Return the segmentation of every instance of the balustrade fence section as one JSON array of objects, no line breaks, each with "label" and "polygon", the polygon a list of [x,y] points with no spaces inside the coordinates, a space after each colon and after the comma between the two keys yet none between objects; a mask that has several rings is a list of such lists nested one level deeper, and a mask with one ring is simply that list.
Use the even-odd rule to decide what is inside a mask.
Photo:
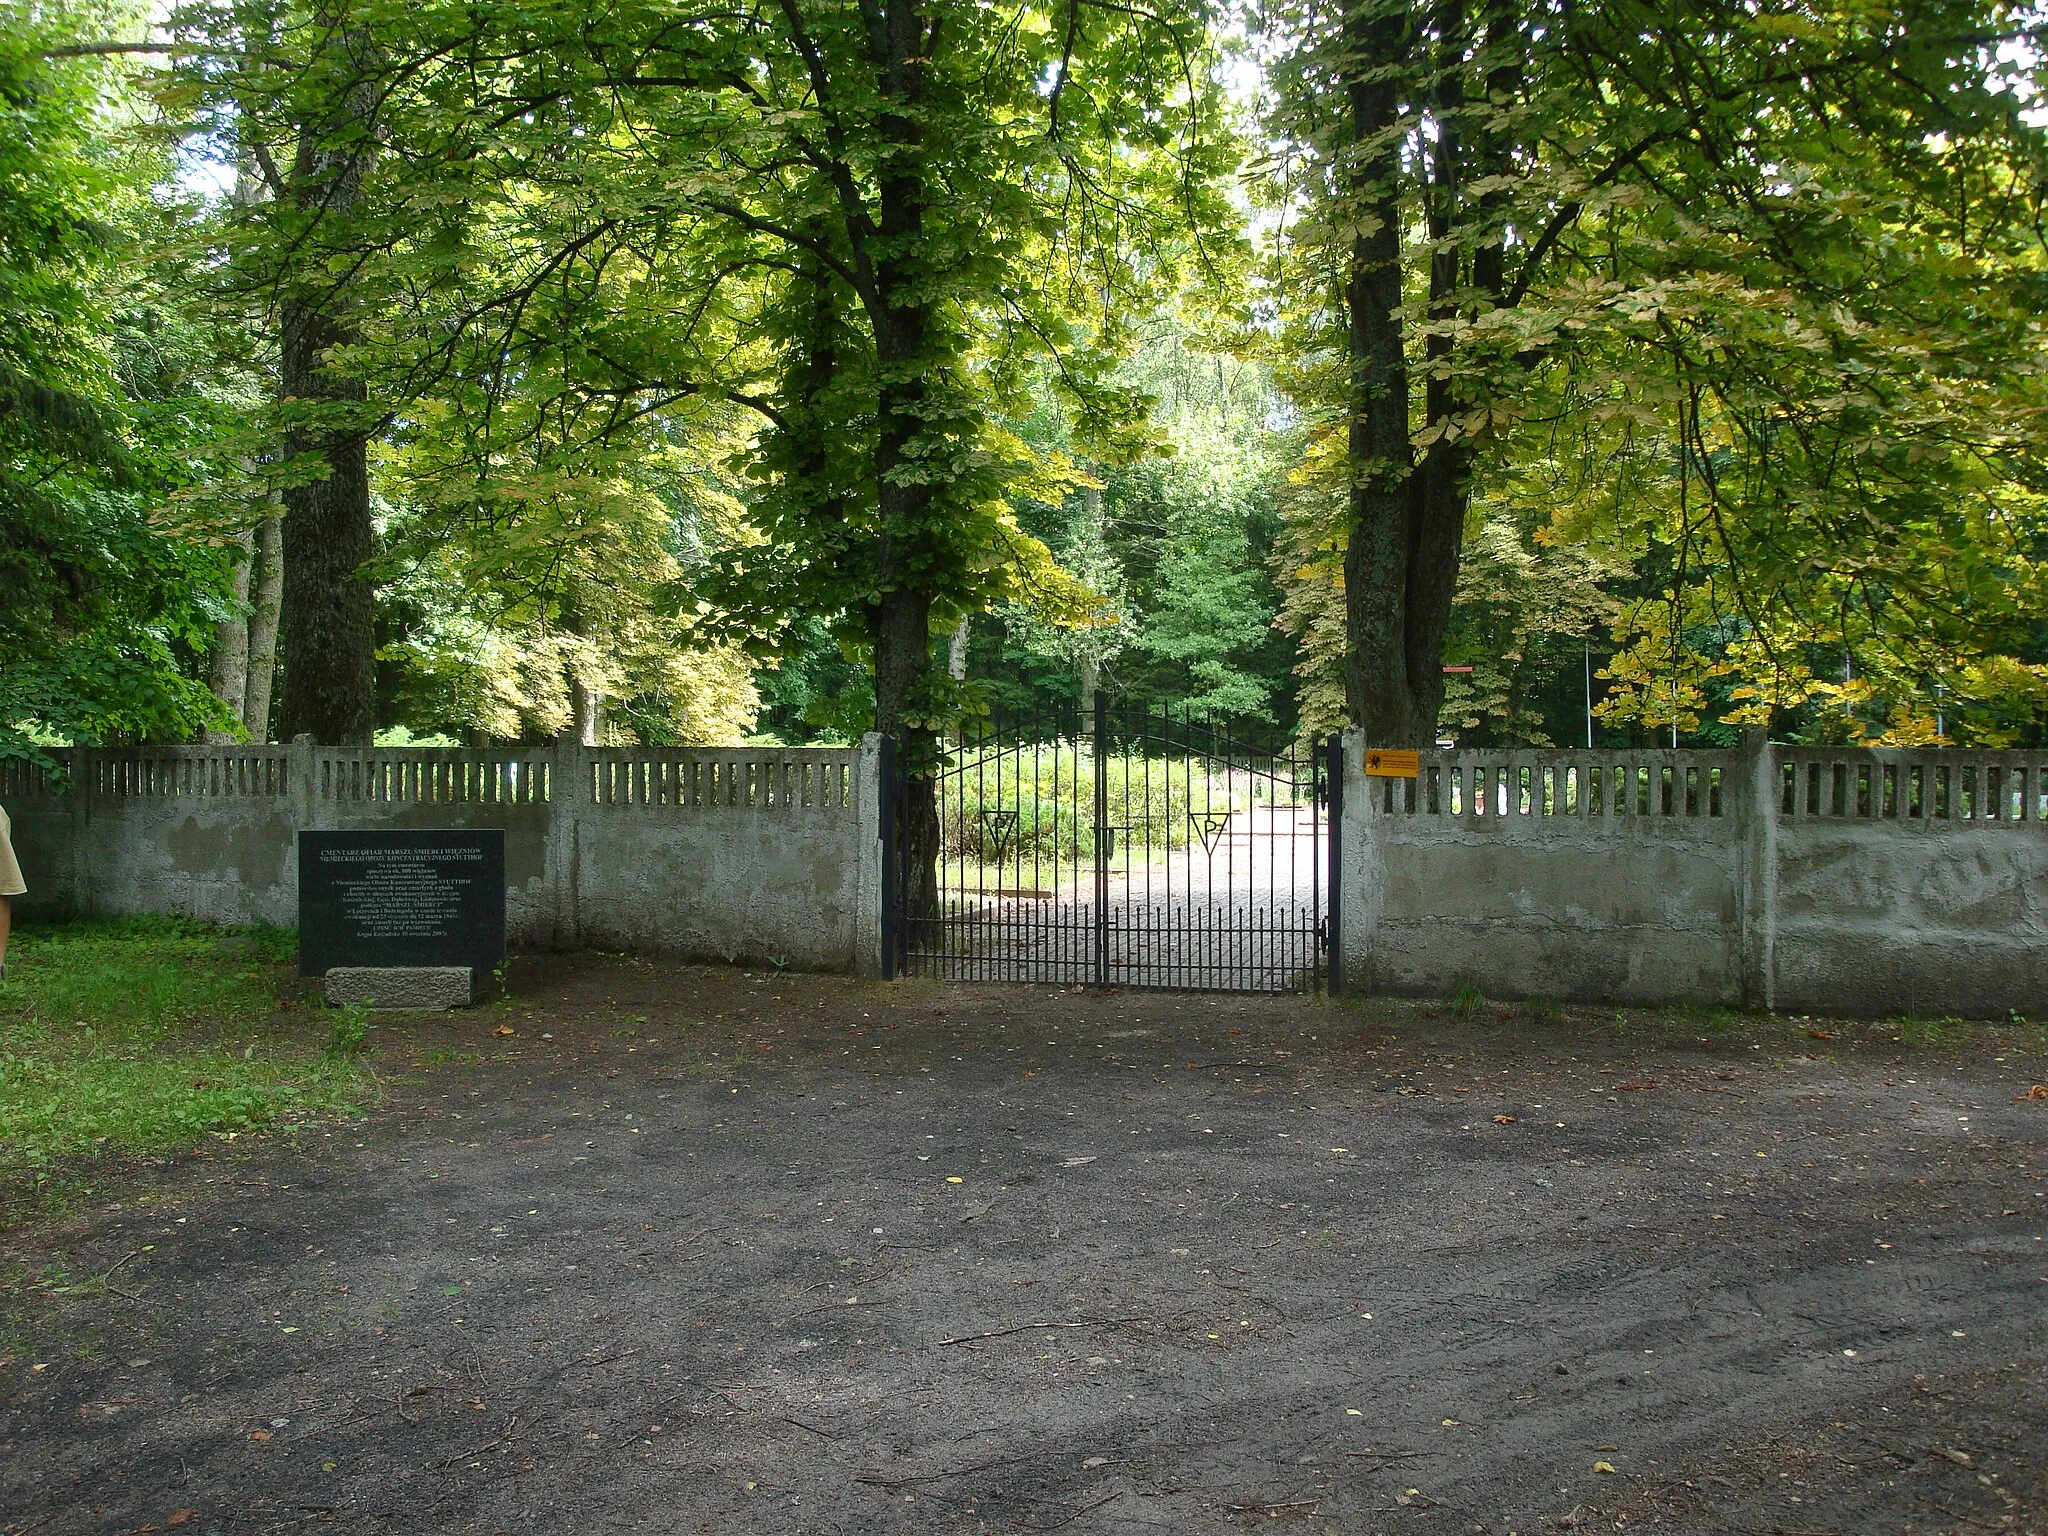
[{"label": "balustrade fence section", "polygon": [[2048,823],[2048,754],[2019,752],[1928,751],[1845,753],[1828,749],[1776,748],[1780,815],[1790,822],[1818,819],[2019,825]]},{"label": "balustrade fence section", "polygon": [[656,753],[641,749],[616,749],[615,754],[591,763],[592,803],[603,806],[717,807],[768,810],[810,810],[843,811],[853,808],[856,778],[850,753],[779,752],[768,754],[738,750],[673,750]]},{"label": "balustrade fence section", "polygon": [[1725,817],[1728,813],[1728,788],[1735,763],[1733,753],[1676,752],[1444,753],[1428,755],[1414,779],[1381,778],[1374,802],[1383,814],[1459,818],[1525,828],[1542,823],[1633,820],[1639,831],[1654,831],[1654,821]]},{"label": "balustrade fence section", "polygon": [[355,804],[532,805],[548,802],[553,758],[547,753],[506,754],[455,749],[413,748],[405,749],[322,749],[317,753],[315,769],[320,800]]},{"label": "balustrade fence section", "polygon": [[1362,743],[1349,750],[1350,799],[1367,813],[1346,818],[1343,864],[1345,967],[1353,983],[1396,992],[1439,994],[1469,983],[1490,995],[1649,1003],[1675,1000],[1865,1014],[2048,1012],[2048,753],[1774,747],[1750,736],[1739,751],[1424,751],[1415,778],[1365,777]]},{"label": "balustrade fence section", "polygon": [[532,947],[596,946],[725,958],[773,959],[808,968],[852,969],[876,955],[878,898],[863,898],[878,858],[863,749],[586,748],[325,748],[301,744],[288,747],[184,747],[126,751],[73,749],[52,753],[54,766],[0,763],[0,789],[31,890],[25,906],[84,911],[184,913],[226,923],[296,923],[297,831],[496,827],[506,832],[509,927],[515,944]]}]

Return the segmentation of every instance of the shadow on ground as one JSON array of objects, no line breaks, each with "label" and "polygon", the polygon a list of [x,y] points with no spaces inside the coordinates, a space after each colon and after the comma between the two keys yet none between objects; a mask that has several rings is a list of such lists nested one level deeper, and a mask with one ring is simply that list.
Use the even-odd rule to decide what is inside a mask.
[{"label": "shadow on ground", "polygon": [[1660,1529],[1724,1532],[2048,1532],[2048,1102],[2014,1100],[2044,1068],[2019,1052],[1806,1054],[1786,1044],[1633,1038],[1315,1001],[897,986],[593,958],[529,968],[514,1002],[454,1020],[389,1021],[376,1036],[391,1098],[372,1120],[251,1153],[224,1144],[167,1172],[164,1187],[12,1241],[15,1272],[89,1278],[40,1288],[0,1344],[0,1529],[10,1532],[614,1532],[1204,1531],[1287,1524],[1342,1533]]}]

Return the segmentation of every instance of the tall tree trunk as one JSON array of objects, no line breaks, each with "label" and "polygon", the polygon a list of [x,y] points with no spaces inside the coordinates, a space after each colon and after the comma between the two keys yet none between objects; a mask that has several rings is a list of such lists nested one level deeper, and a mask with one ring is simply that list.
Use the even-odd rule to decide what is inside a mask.
[{"label": "tall tree trunk", "polygon": [[[363,569],[375,551],[367,465],[367,436],[360,409],[368,397],[364,383],[330,369],[330,354],[357,339],[348,317],[349,295],[316,268],[309,276],[292,281],[281,308],[280,393],[300,413],[286,445],[295,462],[313,455],[324,473],[284,490],[284,647],[288,662],[278,732],[286,740],[306,732],[323,744],[369,744],[374,730],[374,590]],[[345,35],[338,41],[334,65],[347,76],[332,96],[332,116],[302,125],[289,194],[314,229],[307,245],[319,249],[325,224],[344,223],[358,208],[373,141],[365,130],[374,113],[367,40]]]},{"label": "tall tree trunk", "polygon": [[1446,328],[1459,317],[1464,273],[1461,224],[1464,162],[1465,56],[1469,40],[1464,0],[1438,0],[1435,15],[1436,60],[1432,106],[1437,135],[1422,169],[1427,226],[1434,247],[1429,272],[1431,330],[1426,343],[1429,371],[1424,393],[1424,420],[1434,430],[1414,475],[1401,684],[1407,693],[1410,729],[1406,744],[1427,745],[1435,738],[1444,692],[1442,657],[1460,566],[1472,458],[1469,435],[1454,429],[1461,406],[1448,373],[1454,343]]},{"label": "tall tree trunk", "polygon": [[[297,431],[288,439],[291,454],[315,453],[325,462],[325,477],[286,489],[282,534],[284,585],[282,635],[287,660],[278,731],[285,740],[306,732],[323,745],[369,744],[374,730],[374,590],[362,570],[374,552],[365,439],[360,433]],[[366,397],[361,383],[329,375],[322,365],[328,348],[348,341],[348,333],[308,304],[292,300],[284,306],[282,386],[288,400],[359,403]]]},{"label": "tall tree trunk", "polygon": [[868,11],[870,52],[884,104],[878,118],[880,134],[890,151],[879,180],[873,324],[879,385],[875,466],[878,526],[877,597],[867,612],[875,653],[876,730],[896,738],[906,777],[899,829],[903,856],[902,894],[913,918],[936,912],[939,831],[933,771],[940,755],[938,736],[919,707],[932,657],[930,576],[920,556],[931,539],[931,487],[917,462],[919,441],[927,426],[930,316],[924,290],[923,226],[928,197],[919,110],[930,58],[938,43],[939,22],[927,20],[917,0],[888,0]]},{"label": "tall tree trunk", "polygon": [[[1416,103],[1428,109],[1434,134],[1413,171],[1403,171],[1401,93],[1415,87],[1423,30],[1409,0],[1361,0],[1344,23],[1348,148],[1346,188],[1360,232],[1353,245],[1346,293],[1350,371],[1350,541],[1345,564],[1348,641],[1346,684],[1348,713],[1377,744],[1425,746],[1434,739],[1444,694],[1442,658],[1457,588],[1475,459],[1469,416],[1474,404],[1453,383],[1450,325],[1474,306],[1505,302],[1502,219],[1513,166],[1513,142],[1498,120],[1520,86],[1523,20],[1512,0],[1484,0],[1477,50],[1466,0],[1435,0],[1428,22],[1436,50]],[[1431,244],[1423,448],[1419,460],[1412,446],[1400,243],[1405,175],[1414,175]],[[1473,81],[1487,102],[1474,112]]]},{"label": "tall tree trunk", "polygon": [[256,528],[255,555],[253,563],[251,611],[248,623],[248,667],[244,721],[250,742],[261,745],[270,739],[271,708],[283,590],[282,517],[273,510]]},{"label": "tall tree trunk", "polygon": [[588,686],[580,677],[572,677],[570,683],[571,722],[570,731],[575,744],[593,748],[599,744],[600,717],[602,700],[601,692]]},{"label": "tall tree trunk", "polygon": [[[234,541],[237,552],[233,594],[236,612],[216,626],[215,643],[209,667],[209,686],[238,722],[245,720],[250,648],[250,625],[249,602],[255,543],[254,529],[244,529]],[[238,739],[234,730],[209,730],[204,737],[210,743],[228,743]]]},{"label": "tall tree trunk", "polygon": [[1435,721],[1418,721],[1408,687],[1408,589],[1415,506],[1411,480],[1410,393],[1402,319],[1402,143],[1396,125],[1415,31],[1403,0],[1355,0],[1344,20],[1347,148],[1344,189],[1358,233],[1352,241],[1345,293],[1350,390],[1348,440],[1349,540],[1345,560],[1347,632],[1346,691],[1348,712],[1375,745],[1419,744],[1433,734]]},{"label": "tall tree trunk", "polygon": [[963,615],[954,631],[950,642],[948,662],[948,673],[954,682],[963,682],[967,674],[968,651],[970,631],[970,619]]}]

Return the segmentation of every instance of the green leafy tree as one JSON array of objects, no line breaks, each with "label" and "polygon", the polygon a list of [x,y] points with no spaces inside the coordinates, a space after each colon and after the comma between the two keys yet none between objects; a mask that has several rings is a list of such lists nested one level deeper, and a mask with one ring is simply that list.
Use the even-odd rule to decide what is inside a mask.
[{"label": "green leafy tree", "polygon": [[[1161,316],[1115,377],[1147,398],[1152,444],[1131,460],[1090,466],[1102,484],[1022,515],[1025,526],[1045,539],[1062,566],[1105,599],[1088,623],[1053,623],[1015,605],[985,629],[973,666],[974,680],[1020,708],[1080,696],[1085,710],[1098,674],[1122,708],[1183,710],[1291,730],[1293,708],[1292,649],[1275,625],[1280,602],[1267,566],[1281,527],[1274,496],[1290,443],[1285,406],[1260,363],[1232,356],[1186,320]],[[1048,397],[1018,431],[1053,449],[1073,447],[1067,420]]]},{"label": "green leafy tree", "polygon": [[59,15],[11,4],[0,8],[0,664],[0,751],[32,754],[48,740],[178,739],[221,717],[216,703],[193,674],[229,588],[229,561],[217,544],[193,535],[176,514],[177,498],[195,479],[199,446],[217,423],[191,372],[204,359],[197,338],[164,309],[161,274],[147,256],[170,217],[149,196],[163,164],[146,146],[121,136],[134,125],[137,102],[115,62],[76,49],[122,13]]},{"label": "green leafy tree", "polygon": [[[966,613],[1061,581],[1043,546],[1016,525],[1015,497],[1059,498],[1071,476],[1001,427],[1031,359],[1048,355],[1089,441],[1116,440],[1138,407],[1108,376],[1138,296],[1171,286],[1229,219],[1216,187],[1236,152],[1222,128],[1204,16],[1079,3],[1014,10],[966,0],[890,0],[862,9],[808,2],[689,16],[635,0],[580,10],[358,5],[319,18],[334,47],[379,84],[371,110],[327,80],[330,120],[308,143],[340,146],[285,182],[272,243],[302,260],[296,210],[349,203],[353,236],[320,244],[352,328],[328,350],[395,400],[436,398],[481,476],[535,441],[564,466],[600,450],[641,418],[694,400],[739,403],[762,418],[750,505],[754,529],[688,595],[725,614],[728,632],[760,643],[796,615],[823,617],[873,665],[876,727],[900,735],[913,768],[929,767],[952,704],[932,644]],[[928,781],[914,778],[907,826],[914,870],[936,845]]]},{"label": "green leafy tree", "polygon": [[[1724,651],[1759,708],[1798,692],[1774,628],[1852,607],[1893,613],[1901,635],[1940,605],[1928,577],[1970,522],[1974,597],[2007,614],[2031,605],[2026,545],[1954,501],[1974,477],[2027,487],[2035,368],[2023,316],[2037,311],[2033,221],[2039,136],[2024,124],[2028,67],[1996,62],[2027,21],[2002,5],[1924,0],[1883,11],[1815,3],[1568,6],[1362,0],[1294,9],[1272,82],[1292,201],[1277,273],[1292,319],[1293,386],[1312,419],[1306,474],[1341,495],[1347,713],[1381,741],[1426,741],[1438,727],[1446,650],[1478,485],[1527,465],[1555,465],[1575,434],[1631,449],[1620,467],[1586,459],[1561,476],[1587,492],[1558,531],[1583,533],[1625,475],[1662,482],[1683,509],[1651,538],[1695,593],[1702,569],[1717,568],[1712,597],[1659,622],[1641,605],[1623,612],[1624,654],[1644,659],[1684,633],[1721,634],[1732,611],[1746,628]],[[1613,709],[1644,719],[1697,717],[1683,681],[1642,710],[1644,672],[1618,658]],[[1621,537],[1596,551],[1603,563],[1653,558],[1643,538]]]}]

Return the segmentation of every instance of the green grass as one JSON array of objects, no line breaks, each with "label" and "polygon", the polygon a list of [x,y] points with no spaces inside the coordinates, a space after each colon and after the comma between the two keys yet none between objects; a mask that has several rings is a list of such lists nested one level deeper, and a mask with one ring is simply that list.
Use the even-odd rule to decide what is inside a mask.
[{"label": "green grass", "polygon": [[39,1188],[67,1166],[100,1155],[161,1153],[187,1147],[217,1133],[248,1133],[351,1111],[374,1091],[375,1080],[358,1059],[360,1020],[331,1020],[297,1008],[289,987],[296,935],[280,929],[224,930],[175,917],[79,920],[18,929],[9,943],[6,978],[0,981],[0,1186],[15,1196]]},{"label": "green grass", "polygon": [[1449,989],[1446,996],[1446,1004],[1453,1016],[1461,1020],[1470,1021],[1483,1017],[1487,1010],[1487,1001],[1483,992],[1479,987],[1468,980],[1459,979]]}]

